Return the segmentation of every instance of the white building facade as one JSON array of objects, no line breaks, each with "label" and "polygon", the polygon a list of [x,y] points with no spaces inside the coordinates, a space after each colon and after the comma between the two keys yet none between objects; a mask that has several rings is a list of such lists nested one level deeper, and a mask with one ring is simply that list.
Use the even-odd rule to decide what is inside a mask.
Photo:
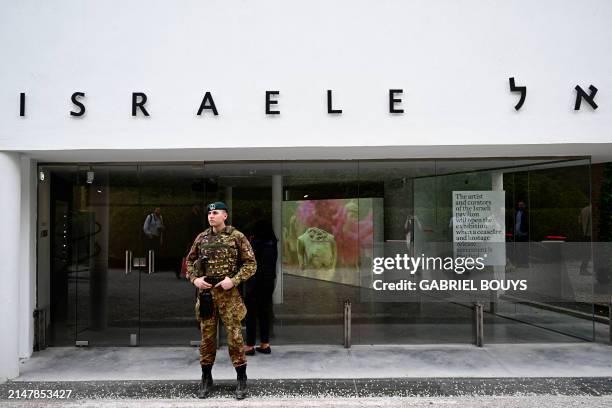
[{"label": "white building facade", "polygon": [[[537,263],[542,241],[607,241],[592,231],[605,223],[606,163],[612,162],[612,77],[611,30],[612,6],[608,1],[515,1],[500,3],[480,1],[276,1],[111,1],[92,3],[64,0],[48,3],[31,1],[9,2],[0,6],[0,40],[4,63],[0,67],[0,187],[2,308],[4,332],[0,338],[0,379],[18,376],[20,358],[30,357],[37,343],[34,332],[45,333],[46,345],[174,345],[196,340],[189,318],[192,287],[167,288],[190,236],[184,234],[192,208],[221,198],[231,204],[235,226],[245,230],[257,216],[271,221],[279,240],[280,253],[275,295],[276,342],[342,343],[342,300],[355,303],[355,343],[410,342],[412,329],[437,326],[441,333],[416,339],[422,343],[470,341],[469,323],[457,339],[447,310],[424,311],[422,303],[380,305],[364,301],[362,271],[376,246],[446,240],[449,236],[450,192],[461,189],[506,191],[506,237],[517,242],[516,206],[524,200],[531,215],[529,238],[531,263]],[[531,327],[598,342],[596,324],[606,322],[595,310],[606,301],[576,300],[567,315],[558,311],[563,298],[532,301],[554,305],[536,310],[563,314],[555,327],[545,326],[531,312],[513,310],[512,320],[527,322],[508,337],[492,331],[492,340],[554,341],[522,334]],[[344,233],[334,232],[338,256],[325,274],[301,265],[294,243],[308,228],[323,228],[325,214],[303,214],[306,208],[341,206]],[[157,205],[166,216],[168,241],[155,270],[136,268],[133,258],[148,257],[139,234],[143,218]],[[564,264],[573,287],[608,284],[592,263],[584,269],[577,254]],[[313,290],[321,296],[322,308],[303,308]],[[159,306],[172,311],[163,325],[154,317]],[[590,327],[590,333],[572,331],[570,318]],[[346,233],[351,211],[355,211],[357,234]],[[35,310],[44,311],[44,331],[35,322]],[[549,183],[559,183],[560,197],[545,191]],[[165,277],[158,282],[145,280],[151,272]],[[456,320],[465,317],[463,312],[449,313]],[[320,334],[308,337],[314,327]]]}]

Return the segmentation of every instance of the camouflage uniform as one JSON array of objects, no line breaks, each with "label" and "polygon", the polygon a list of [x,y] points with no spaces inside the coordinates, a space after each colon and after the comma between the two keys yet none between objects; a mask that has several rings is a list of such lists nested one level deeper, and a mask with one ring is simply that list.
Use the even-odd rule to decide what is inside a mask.
[{"label": "camouflage uniform", "polygon": [[[216,338],[217,320],[219,316],[227,330],[228,338],[228,347],[231,360],[234,367],[240,366],[246,363],[243,347],[243,340],[241,322],[246,314],[246,308],[238,291],[237,286],[242,282],[250,278],[256,271],[256,260],[250,244],[244,234],[231,226],[227,226],[220,232],[215,234],[212,228],[208,228],[197,236],[187,257],[187,277],[192,283],[198,276],[194,263],[203,255],[208,257],[206,276],[230,277],[234,285],[231,289],[226,291],[221,287],[211,288],[214,306],[213,316],[207,319],[201,319],[199,315],[199,299],[195,307],[196,317],[200,323],[200,327],[202,336],[200,348],[200,365],[211,365],[215,362],[216,350]],[[239,262],[242,266],[237,270]]]}]

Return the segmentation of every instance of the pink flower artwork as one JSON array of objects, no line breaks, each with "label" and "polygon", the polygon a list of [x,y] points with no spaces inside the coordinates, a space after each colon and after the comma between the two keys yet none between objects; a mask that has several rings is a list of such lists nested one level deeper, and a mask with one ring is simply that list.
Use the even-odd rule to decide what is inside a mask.
[{"label": "pink flower artwork", "polygon": [[371,248],[373,244],[373,217],[371,209],[363,220],[358,220],[358,207],[355,200],[333,199],[331,200],[309,200],[300,202],[296,212],[297,220],[304,230],[310,227],[317,227],[330,233],[335,237],[339,264],[343,266],[354,266],[358,264],[360,248]]}]

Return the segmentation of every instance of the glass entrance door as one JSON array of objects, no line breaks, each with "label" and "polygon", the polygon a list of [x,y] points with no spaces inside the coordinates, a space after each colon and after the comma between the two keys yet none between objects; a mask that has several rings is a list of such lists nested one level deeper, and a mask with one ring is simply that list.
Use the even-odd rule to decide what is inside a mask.
[{"label": "glass entrance door", "polygon": [[200,337],[193,310],[195,289],[184,277],[183,261],[195,236],[204,229],[204,184],[201,178],[202,165],[116,166],[79,166],[73,191],[74,210],[71,215],[73,238],[71,242],[75,275],[76,344],[95,346],[186,345]]},{"label": "glass entrance door", "polygon": [[140,286],[139,265],[135,260],[143,252],[140,245],[139,188],[137,166],[123,166],[78,166],[76,184],[73,190],[75,209],[72,214],[73,236],[71,243],[74,261],[77,265],[76,272],[76,344],[94,346],[121,346],[138,344],[140,309]]},{"label": "glass entrance door", "polygon": [[206,221],[206,214],[204,210],[204,182],[202,176],[203,165],[147,165],[139,166],[140,199],[138,206],[138,214],[141,220],[140,231],[141,244],[147,267],[140,271],[140,345],[187,345],[200,339],[200,332],[194,317],[194,306],[195,288],[185,278],[182,264],[196,236],[205,229]]}]

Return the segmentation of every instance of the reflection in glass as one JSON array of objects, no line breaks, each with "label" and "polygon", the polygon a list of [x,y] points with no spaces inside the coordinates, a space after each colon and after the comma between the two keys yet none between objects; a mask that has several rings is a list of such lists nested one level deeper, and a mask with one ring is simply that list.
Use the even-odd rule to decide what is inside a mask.
[{"label": "reflection in glass", "polygon": [[[38,306],[50,310],[50,342],[54,345],[71,345],[76,340],[88,340],[93,345],[128,345],[134,333],[138,344],[185,344],[199,337],[193,317],[193,287],[180,278],[182,261],[195,235],[206,227],[204,204],[222,199],[230,206],[230,223],[250,237],[254,225],[261,220],[269,221],[280,240],[278,268],[274,297],[272,343],[342,344],[343,337],[343,301],[352,301],[353,343],[467,343],[472,341],[472,301],[440,293],[421,292],[407,299],[397,292],[391,301],[373,292],[373,258],[402,254],[413,256],[427,254],[457,257],[460,237],[473,229],[458,210],[458,192],[486,195],[496,208],[479,210],[485,227],[494,229],[497,259],[489,261],[483,274],[500,279],[525,279],[532,283],[526,292],[495,291],[485,304],[485,342],[546,342],[602,339],[609,298],[612,225],[612,165],[592,165],[588,159],[521,159],[501,158],[461,160],[381,160],[195,163],[178,165],[40,166],[49,176],[39,186]],[[160,208],[164,223],[163,236],[155,252],[155,269],[151,274],[146,260],[126,273],[126,249],[136,258],[146,259],[148,246],[142,224],[155,208]],[[434,271],[432,276],[454,277],[443,271]],[[421,270],[414,279],[427,278]]]}]

